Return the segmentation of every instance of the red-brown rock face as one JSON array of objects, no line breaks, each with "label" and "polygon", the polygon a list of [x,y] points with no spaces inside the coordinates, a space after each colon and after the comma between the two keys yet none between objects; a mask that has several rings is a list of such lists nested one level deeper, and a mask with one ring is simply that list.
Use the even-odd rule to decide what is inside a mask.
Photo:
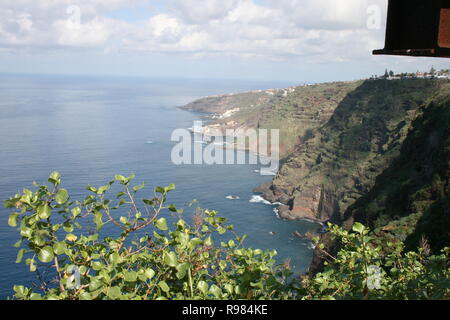
[{"label": "red-brown rock face", "polygon": [[321,187],[315,186],[316,187],[311,187],[297,194],[292,202],[290,206],[284,206],[281,208],[279,210],[280,217],[286,219],[290,220],[307,219],[324,222],[321,218],[320,210],[321,192]]}]

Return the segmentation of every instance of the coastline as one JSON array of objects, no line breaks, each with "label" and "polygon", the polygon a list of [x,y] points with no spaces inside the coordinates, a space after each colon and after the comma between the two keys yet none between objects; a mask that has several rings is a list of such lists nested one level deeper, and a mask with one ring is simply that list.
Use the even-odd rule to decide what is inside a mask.
[{"label": "coastline", "polygon": [[[251,153],[255,156],[259,158],[264,158],[264,160],[269,161],[278,160],[270,155],[259,152],[257,145],[254,148],[250,147],[241,148],[237,142],[230,143],[226,140],[232,140],[244,137],[246,136],[235,135],[231,136],[225,135],[223,134],[223,130],[214,131],[214,129],[211,129],[211,126],[205,126],[206,130],[201,131],[197,132],[192,128],[186,128],[193,134],[200,134],[209,139],[195,142],[206,144],[210,144],[212,143],[218,145],[216,146],[221,146],[225,149],[240,151],[245,151]],[[217,143],[211,138],[215,138],[220,136],[223,140],[223,143]],[[224,130],[234,130],[236,129],[230,128],[224,128]],[[245,129],[242,130],[245,131]]]},{"label": "coastline", "polygon": [[306,217],[301,218],[297,217],[293,218],[290,218],[290,216],[283,214],[283,211],[280,212],[280,208],[287,206],[282,203],[278,202],[272,202],[265,198],[263,194],[257,192],[253,192],[255,193],[254,197],[260,197],[262,201],[257,201],[263,203],[267,205],[274,206],[274,211],[278,218],[285,221],[306,221],[312,223],[317,224],[324,227],[327,221]]},{"label": "coastline", "polygon": [[[227,138],[236,139],[239,135],[229,136],[222,134],[228,130],[234,130],[234,132],[241,130],[243,132],[248,129],[255,129],[244,125],[238,126],[238,120],[223,122],[223,120],[231,117],[237,113],[239,116],[239,108],[231,107],[227,105],[221,105],[221,112],[213,112],[202,109],[200,112],[191,106],[197,102],[195,101],[185,106],[177,107],[183,110],[196,113],[202,115],[202,120],[206,121],[206,125],[202,126],[201,131],[195,131],[194,128],[188,128],[192,134],[197,133],[209,139],[195,142],[206,144],[214,143],[213,137],[221,137],[224,142],[219,145],[226,149],[230,149],[252,153],[255,157],[263,158],[267,161],[271,161],[276,160],[269,155],[258,152],[258,145],[251,146],[247,146],[241,149],[237,143],[229,144],[226,143]],[[278,218],[287,221],[306,221],[323,226],[330,219],[319,219],[312,208],[318,205],[307,206],[300,212],[293,211],[292,198],[285,192],[280,192],[272,190],[274,180],[278,175],[280,167],[278,167],[276,172],[269,172],[274,178],[264,184],[257,186],[253,189],[255,196],[259,196],[271,206],[277,206],[274,211]],[[212,98],[219,99],[233,97],[240,94],[226,94],[201,98],[196,101],[201,101]],[[291,93],[295,91],[292,87],[287,91],[283,94],[283,98],[287,96],[287,92]],[[255,91],[250,93],[260,93],[263,91]]]}]

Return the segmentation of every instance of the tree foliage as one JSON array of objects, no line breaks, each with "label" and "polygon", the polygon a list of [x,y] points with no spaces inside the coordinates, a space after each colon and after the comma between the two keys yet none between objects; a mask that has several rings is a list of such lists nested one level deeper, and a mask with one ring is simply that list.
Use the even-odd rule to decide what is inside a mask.
[{"label": "tree foliage", "polygon": [[[303,299],[388,299],[393,300],[446,299],[450,298],[450,275],[449,248],[445,248],[439,255],[430,256],[430,249],[425,240],[417,251],[405,252],[403,243],[399,241],[385,241],[378,239],[369,233],[369,229],[359,223],[355,223],[351,232],[330,224],[329,229],[332,234],[341,244],[341,248],[335,257],[327,253],[329,258],[324,272],[318,274],[312,279],[304,279]],[[322,244],[318,243],[319,250]]]},{"label": "tree foliage", "polygon": [[[35,184],[35,192],[27,189],[5,201],[5,206],[13,211],[8,220],[9,226],[17,228],[21,238],[17,243],[18,253],[16,263],[26,263],[40,281],[34,289],[19,285],[14,286],[14,299],[66,299],[79,300],[102,299],[140,300],[189,299],[436,299],[449,298],[449,275],[448,248],[437,256],[430,256],[425,247],[415,252],[404,253],[401,243],[390,243],[388,249],[380,247],[362,224],[354,224],[352,233],[330,224],[328,230],[342,242],[342,248],[335,258],[329,252],[330,262],[323,273],[301,281],[293,276],[288,267],[274,264],[276,252],[244,247],[245,237],[237,236],[230,225],[214,211],[204,210],[196,212],[190,224],[184,219],[182,211],[167,203],[167,196],[176,186],[157,187],[152,198],[138,199],[137,195],[146,185],[131,185],[135,175],[127,177],[118,175],[106,185],[98,187],[88,186],[89,195],[82,201],[72,201],[69,192],[61,186],[61,175],[55,171],[49,178],[50,186]],[[115,194],[115,201],[108,197],[112,186],[119,183],[122,191]],[[110,231],[102,232],[106,225],[118,229],[115,238]]]},{"label": "tree foliage", "polygon": [[[20,248],[16,262],[25,261],[31,272],[39,272],[41,268],[53,270],[54,281],[42,280],[37,291],[21,286],[14,286],[15,298],[23,299],[250,299],[287,297],[282,279],[287,277],[286,271],[273,268],[275,252],[248,249],[242,246],[244,238],[236,237],[215,247],[215,243],[222,236],[233,231],[224,218],[218,217],[216,212],[205,210],[197,214],[192,226],[182,218],[182,212],[173,205],[167,205],[167,196],[176,186],[156,187],[154,198],[137,200],[137,194],[145,185],[132,186],[133,175],[129,177],[118,175],[106,185],[96,188],[88,185],[89,194],[82,202],[71,201],[68,191],[60,187],[61,179],[60,174],[55,172],[48,179],[52,186],[38,185],[36,193],[26,189],[5,202],[6,207],[15,209],[8,220],[11,227],[18,227],[22,239],[16,244]],[[108,236],[100,238],[101,230],[108,224],[114,225],[121,234],[117,237]],[[119,182],[124,189],[116,194],[116,201],[108,200],[107,193],[113,184]],[[168,222],[168,212],[179,216],[172,229]],[[85,234],[90,221],[95,225],[95,231]]]}]

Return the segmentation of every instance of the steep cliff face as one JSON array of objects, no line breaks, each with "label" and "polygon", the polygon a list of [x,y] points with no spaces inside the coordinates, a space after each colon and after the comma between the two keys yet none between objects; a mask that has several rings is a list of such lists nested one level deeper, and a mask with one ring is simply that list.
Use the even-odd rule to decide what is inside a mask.
[{"label": "steep cliff face", "polygon": [[438,251],[445,246],[450,246],[450,132],[450,96],[443,91],[428,104],[420,109],[417,118],[413,121],[407,137],[401,147],[399,155],[383,173],[377,177],[374,187],[365,195],[356,201],[354,205],[350,206],[345,214],[345,221],[349,224],[355,220],[362,222],[384,233],[406,241],[411,247],[416,247],[423,236],[428,240],[432,248]]},{"label": "steep cliff face", "polygon": [[[381,242],[392,241],[403,241],[409,250],[415,250],[425,238],[431,251],[437,254],[442,248],[450,246],[450,88],[448,83],[441,86],[439,92],[430,99],[429,103],[419,108],[416,117],[409,127],[407,135],[400,147],[397,156],[392,159],[389,165],[381,174],[377,176],[373,187],[346,210],[339,224],[349,229],[355,221],[361,222],[375,229],[374,234]],[[328,257],[322,251],[316,248],[310,268],[310,275],[322,271],[324,262]],[[329,234],[323,234],[321,240],[327,252],[335,252],[338,248]]]},{"label": "steep cliff face", "polygon": [[[391,239],[403,241],[413,249],[424,236],[435,251],[450,244],[450,81],[434,79],[409,79],[393,81],[380,80],[330,84],[298,88],[269,94],[258,104],[247,103],[240,106],[239,110],[226,120],[218,120],[217,124],[227,127],[231,118],[235,125],[259,128],[281,128],[284,158],[278,174],[273,181],[254,189],[271,202],[280,202],[279,215],[288,220],[309,219],[323,222],[328,221],[350,228],[356,220],[370,225],[381,239]],[[325,258],[316,250],[310,270],[311,274],[321,270]],[[327,233],[321,238],[328,252],[336,250],[335,243]],[[225,106],[220,98],[221,113],[236,108],[236,104]]]},{"label": "steep cliff face", "polygon": [[382,81],[366,81],[343,99],[328,122],[313,132],[308,140],[301,144],[297,148],[286,160],[272,184],[263,192],[267,199],[284,203],[280,210],[280,215],[287,219],[299,219],[306,218],[323,221],[339,222],[343,220],[346,209],[373,187],[377,176],[383,172],[400,153],[401,147],[412,122],[420,108],[428,103],[439,91],[444,89],[449,83],[440,81],[426,80]]}]

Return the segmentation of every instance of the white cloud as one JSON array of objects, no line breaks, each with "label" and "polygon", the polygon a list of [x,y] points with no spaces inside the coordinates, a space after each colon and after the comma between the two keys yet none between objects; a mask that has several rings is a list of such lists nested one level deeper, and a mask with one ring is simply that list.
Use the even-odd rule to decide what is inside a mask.
[{"label": "white cloud", "polygon": [[53,25],[54,33],[56,36],[56,40],[59,45],[66,46],[100,46],[106,44],[110,34],[113,24],[111,20],[95,18],[88,22],[82,24],[69,20],[57,20]]},{"label": "white cloud", "polygon": [[156,39],[162,43],[173,43],[179,41],[184,29],[180,22],[174,17],[170,16],[166,14],[160,14],[155,16],[150,19],[147,26],[149,29],[151,35]]},{"label": "white cloud", "polygon": [[279,14],[278,10],[271,8],[257,5],[251,1],[240,1],[238,5],[228,12],[227,16],[227,21],[232,23],[249,24],[261,24],[267,22],[274,22]]},{"label": "white cloud", "polygon": [[189,24],[201,24],[206,23],[212,20],[220,20],[227,16],[231,10],[237,6],[242,1],[238,0],[203,0],[201,1],[197,0],[169,0],[169,6],[173,12],[185,22]]},{"label": "white cloud", "polygon": [[[382,46],[384,30],[369,30],[366,25],[368,6],[374,4],[385,10],[386,0],[267,0],[262,4],[252,0],[170,0],[165,11],[151,16],[145,21],[131,22],[107,17],[110,11],[144,3],[146,0],[17,0],[0,3],[0,46],[13,48],[20,51],[22,47],[53,50],[59,46],[64,47],[96,48],[99,52],[142,51],[168,53],[166,52],[183,53],[196,57],[208,55],[221,55],[246,58],[258,56],[273,60],[289,59],[294,56],[305,58],[312,62],[337,61],[356,59],[367,57],[372,49]],[[79,20],[74,10],[68,10],[71,6],[79,9]]]},{"label": "white cloud", "polygon": [[364,28],[367,18],[366,11],[369,5],[376,4],[382,8],[386,6],[386,1],[374,0],[335,0],[331,1],[327,0],[269,0],[273,5],[280,7],[287,16],[294,21],[298,27],[313,29],[337,30],[342,29],[357,29]]},{"label": "white cloud", "polygon": [[31,15],[27,13],[25,13],[17,16],[17,23],[19,26],[21,31],[29,32],[32,29],[33,23],[31,19]]}]

